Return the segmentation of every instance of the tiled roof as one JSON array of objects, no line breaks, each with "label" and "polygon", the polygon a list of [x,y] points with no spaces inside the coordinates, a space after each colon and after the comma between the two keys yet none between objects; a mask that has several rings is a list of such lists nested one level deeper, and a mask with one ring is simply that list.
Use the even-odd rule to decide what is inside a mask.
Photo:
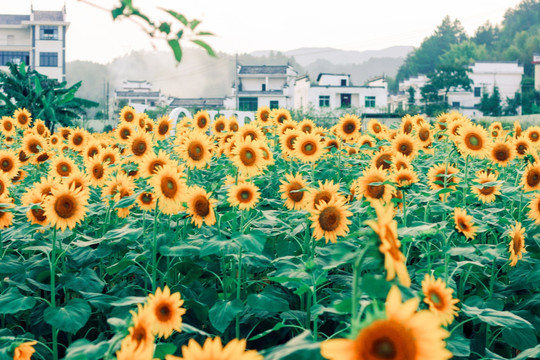
[{"label": "tiled roof", "polygon": [[280,75],[287,75],[287,65],[279,66],[271,66],[263,65],[261,66],[241,66],[239,74],[249,74]]},{"label": "tiled roof", "polygon": [[169,106],[174,107],[224,107],[224,98],[175,98]]},{"label": "tiled roof", "polygon": [[53,22],[58,21],[64,21],[63,12],[61,11],[34,11],[33,13],[34,17],[34,21],[49,21]]},{"label": "tiled roof", "polygon": [[160,92],[158,91],[145,92],[125,91],[117,91],[115,92],[117,97],[149,97],[147,98],[153,97],[157,98],[160,96]]},{"label": "tiled roof", "polygon": [[323,75],[336,76],[343,76],[350,77],[350,75],[349,74],[345,74],[329,73],[319,73],[319,74],[316,81],[319,81],[320,79]]},{"label": "tiled roof", "polygon": [[23,21],[29,21],[31,16],[27,15],[12,15],[2,14],[4,15],[0,15],[0,24],[7,25],[18,25]]}]

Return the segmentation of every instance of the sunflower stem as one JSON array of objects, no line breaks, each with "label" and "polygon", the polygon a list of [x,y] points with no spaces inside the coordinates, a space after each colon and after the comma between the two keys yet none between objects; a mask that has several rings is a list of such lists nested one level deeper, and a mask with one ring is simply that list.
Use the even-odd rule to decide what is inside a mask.
[{"label": "sunflower stem", "polygon": [[159,212],[158,205],[158,199],[156,202],[154,213],[153,233],[152,244],[152,291],[155,293],[157,286],[157,235],[158,213]]},{"label": "sunflower stem", "polygon": [[[50,263],[50,284],[51,296],[50,307],[54,308],[56,305],[56,290],[55,292],[56,286],[55,281],[56,259],[56,247],[57,233],[57,229],[55,226],[53,229],[53,234],[51,254]],[[52,342],[53,360],[58,360],[58,340],[57,338],[58,332],[55,326],[53,324],[52,329]]]},{"label": "sunflower stem", "polygon": [[358,257],[355,261],[353,267],[352,299],[351,306],[351,311],[352,327],[355,329],[356,323],[359,319],[358,307],[361,295],[361,293],[358,284],[359,276],[361,272],[360,267],[362,263],[367,250],[366,246],[360,253]]},{"label": "sunflower stem", "polygon": [[491,273],[489,285],[489,299],[491,299],[493,294],[495,280],[496,278],[496,272],[495,274],[496,266],[496,259],[493,259],[491,271]]},{"label": "sunflower stem", "polygon": [[521,206],[522,206],[523,195],[524,191],[523,187],[522,187],[520,192],[520,196],[518,208],[518,221],[521,222],[522,213],[523,213]]},{"label": "sunflower stem", "polygon": [[462,195],[463,195],[463,205],[465,209],[466,207],[466,194],[468,186],[468,175],[469,155],[466,156],[465,165],[464,184]]},{"label": "sunflower stem", "polygon": [[[237,281],[236,292],[236,297],[237,301],[241,301],[241,286],[242,264],[242,248],[240,245],[239,249],[238,256]],[[238,313],[235,317],[235,335],[236,339],[240,339],[240,314]]]},{"label": "sunflower stem", "polygon": [[403,214],[403,226],[406,227],[407,227],[407,223],[406,219],[407,215],[406,210],[406,191],[404,190],[402,190],[402,196]]}]

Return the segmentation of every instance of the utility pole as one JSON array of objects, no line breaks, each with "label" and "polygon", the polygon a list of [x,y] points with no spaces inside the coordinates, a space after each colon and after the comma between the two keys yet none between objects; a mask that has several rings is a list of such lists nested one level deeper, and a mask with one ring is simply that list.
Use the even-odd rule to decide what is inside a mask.
[{"label": "utility pole", "polygon": [[109,101],[109,81],[107,81],[106,84],[106,118],[109,122],[110,121],[109,106],[110,108]]},{"label": "utility pole", "polygon": [[235,56],[235,93],[236,97],[235,102],[235,110],[239,110],[239,99],[238,95],[239,89],[238,68],[238,53],[236,53]]}]

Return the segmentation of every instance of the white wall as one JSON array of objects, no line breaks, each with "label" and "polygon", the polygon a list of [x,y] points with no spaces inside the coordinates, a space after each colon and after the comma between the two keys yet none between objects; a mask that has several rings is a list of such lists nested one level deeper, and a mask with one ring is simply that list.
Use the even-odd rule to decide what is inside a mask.
[{"label": "white wall", "polygon": [[[314,86],[308,88],[307,102],[316,108],[319,108],[319,96],[330,96],[330,109],[340,108],[341,104],[341,94],[351,94],[351,107],[364,108],[366,96],[375,96],[375,108],[367,108],[366,111],[373,112],[385,112],[387,107],[387,90],[382,87],[324,87]],[[304,84],[299,84],[297,81],[297,85],[300,85],[299,93],[305,93]]]},{"label": "white wall", "polygon": [[[296,81],[294,87],[294,109],[307,109],[309,102],[309,97],[310,82],[309,78],[303,78]],[[317,104],[318,106],[318,101]]]},{"label": "white wall", "polygon": [[[39,72],[51,78],[55,78],[61,82],[64,76],[62,67],[64,62],[63,55],[63,26],[58,26],[58,40],[40,40],[40,25],[36,25],[35,36],[36,37],[35,44],[35,69]],[[58,54],[58,62],[56,67],[40,66],[40,52],[54,52]]]}]

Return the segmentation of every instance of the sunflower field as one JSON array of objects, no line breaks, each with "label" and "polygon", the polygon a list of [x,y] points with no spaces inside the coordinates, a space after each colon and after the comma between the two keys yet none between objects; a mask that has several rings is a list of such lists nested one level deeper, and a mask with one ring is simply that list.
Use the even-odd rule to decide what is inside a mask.
[{"label": "sunflower field", "polygon": [[236,118],[219,117],[212,121],[204,110],[175,124],[166,116],[154,120],[125,106],[114,132],[92,134],[81,128],[60,128],[54,133],[24,108],[0,120],[0,360],[53,359],[275,360],[280,359],[382,359],[531,359],[540,357],[540,261],[540,126],[504,126],[497,121],[484,128],[457,112],[445,113],[434,119],[408,115],[392,127],[373,119],[363,125],[358,115],[345,115],[331,128],[322,128],[309,119],[293,119],[286,109],[259,108],[256,121],[240,126]]}]

